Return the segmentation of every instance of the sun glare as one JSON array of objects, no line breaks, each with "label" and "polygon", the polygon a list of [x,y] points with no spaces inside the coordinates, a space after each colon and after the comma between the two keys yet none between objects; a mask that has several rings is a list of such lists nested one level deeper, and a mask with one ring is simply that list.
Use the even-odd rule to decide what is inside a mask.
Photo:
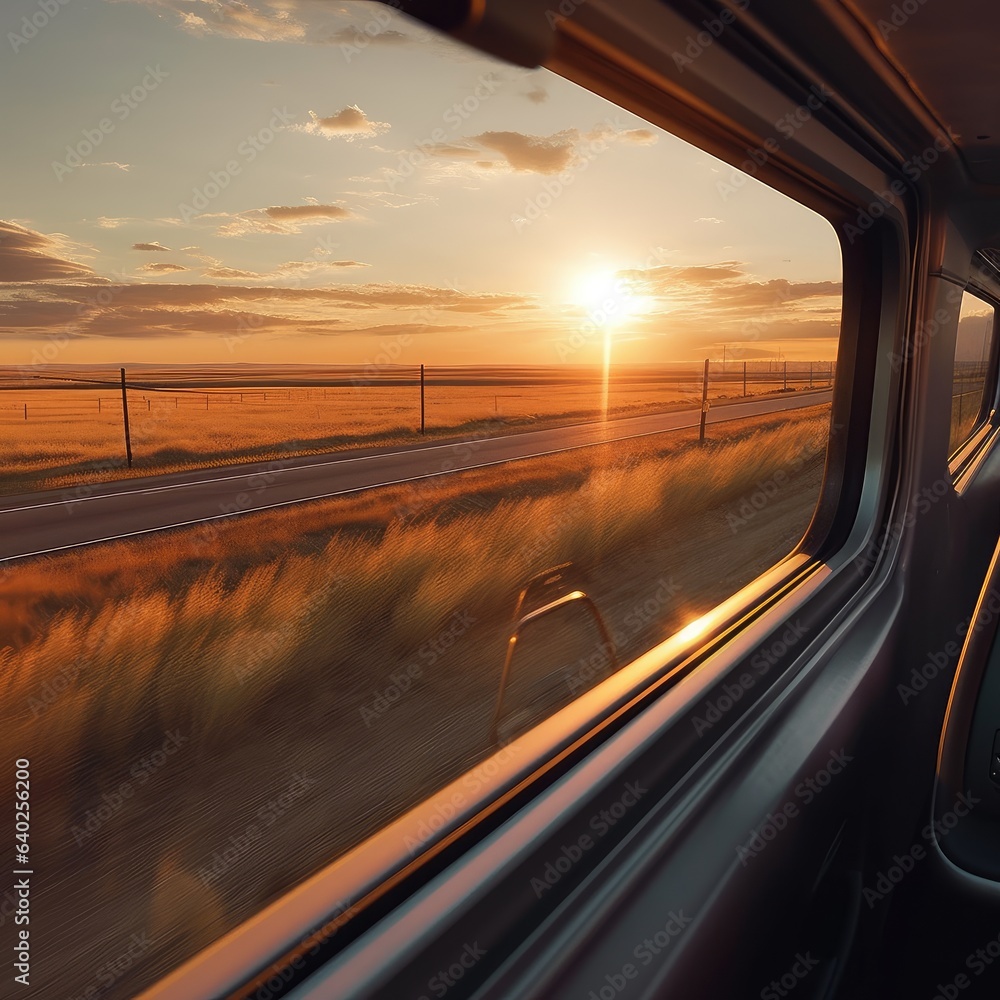
[{"label": "sun glare", "polygon": [[574,284],[572,296],[573,303],[584,308],[595,323],[603,327],[617,327],[638,311],[638,301],[628,281],[620,276],[615,270],[592,271],[578,277]]}]

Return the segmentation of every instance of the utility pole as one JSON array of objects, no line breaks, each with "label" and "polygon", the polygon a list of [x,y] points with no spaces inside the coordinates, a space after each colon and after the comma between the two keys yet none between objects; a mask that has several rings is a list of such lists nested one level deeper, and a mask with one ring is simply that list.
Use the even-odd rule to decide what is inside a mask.
[{"label": "utility pole", "polygon": [[703,386],[699,438],[699,442],[703,443],[705,439],[705,433],[708,408],[709,366],[709,360],[707,357],[704,363]]},{"label": "utility pole", "polygon": [[423,436],[425,432],[425,367],[422,363],[420,366],[420,432]]},{"label": "utility pole", "polygon": [[132,468],[132,452],[131,448],[127,398],[126,385],[126,369],[120,367],[121,388],[123,408],[124,430],[126,449],[127,464],[128,468]]}]

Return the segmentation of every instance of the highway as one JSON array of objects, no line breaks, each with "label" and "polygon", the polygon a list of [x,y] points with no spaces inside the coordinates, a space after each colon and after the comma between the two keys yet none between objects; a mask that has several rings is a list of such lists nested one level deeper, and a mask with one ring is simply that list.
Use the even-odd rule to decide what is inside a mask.
[{"label": "highway", "polygon": [[[495,436],[298,457],[146,477],[0,498],[0,560],[11,560],[304,502],[334,497],[484,467],[697,426],[701,414],[697,408],[510,433]],[[713,406],[708,415],[708,424],[774,413],[830,402],[833,393],[826,389]]]}]

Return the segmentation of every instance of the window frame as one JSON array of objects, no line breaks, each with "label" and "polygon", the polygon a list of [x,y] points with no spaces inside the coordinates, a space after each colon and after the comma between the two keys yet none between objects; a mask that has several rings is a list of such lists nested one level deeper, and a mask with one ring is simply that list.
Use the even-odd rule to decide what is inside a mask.
[{"label": "window frame", "polygon": [[[809,670],[819,670],[815,655],[876,585],[894,547],[881,545],[877,558],[865,558],[886,523],[895,492],[895,424],[905,373],[893,369],[888,357],[901,345],[910,296],[913,201],[886,212],[856,245],[846,245],[842,227],[869,204],[863,196],[802,167],[792,143],[789,152],[764,164],[757,177],[830,220],[841,241],[844,300],[832,419],[845,422],[846,432],[831,441],[819,506],[801,544],[771,569],[704,616],[704,635],[696,640],[675,634],[477,766],[496,764],[496,772],[425,842],[418,831],[463,787],[467,773],[308,880],[143,994],[144,1000],[250,996],[276,974],[289,989],[356,942],[363,952],[362,936],[461,859],[469,859],[527,807],[538,805],[574,770],[637,727],[654,726],[645,758],[658,786],[669,785],[673,798],[682,795],[692,772],[749,727]],[[606,56],[580,43],[548,64],[559,73],[637,114],[735,165],[747,157],[744,139],[720,113],[711,114],[625,65],[607,65]],[[706,742],[678,739],[694,732],[689,718],[744,671],[754,655],[780,641],[791,620],[803,622],[808,640],[784,651],[769,679]],[[586,796],[569,805],[556,841],[608,793],[608,779],[592,783]],[[871,194],[902,177],[883,154],[866,147],[862,153],[872,170]],[[531,924],[536,927],[575,884],[568,879],[532,908]],[[824,141],[850,146],[834,123],[821,113],[815,117]],[[484,921],[489,919],[470,887],[469,903]],[[420,965],[412,948],[397,961]],[[420,843],[416,855],[406,848],[407,839]],[[602,845],[611,852],[618,836]]]},{"label": "window frame", "polygon": [[990,450],[1000,431],[1000,419],[998,415],[998,393],[1000,386],[1000,326],[997,313],[1000,308],[1000,288],[996,288],[989,278],[995,269],[980,252],[973,258],[973,277],[964,285],[963,294],[972,294],[994,309],[993,322],[982,398],[977,420],[968,436],[948,453],[948,471],[953,480],[956,492],[961,495],[972,481],[981,461]]}]

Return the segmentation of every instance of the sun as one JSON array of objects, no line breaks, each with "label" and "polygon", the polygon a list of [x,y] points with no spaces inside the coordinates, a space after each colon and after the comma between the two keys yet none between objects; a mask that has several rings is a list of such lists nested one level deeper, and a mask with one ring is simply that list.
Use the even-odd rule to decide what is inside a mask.
[{"label": "sun", "polygon": [[637,295],[630,281],[617,270],[606,268],[583,273],[574,280],[571,295],[571,303],[585,309],[590,319],[602,328],[616,328],[644,310],[644,297]]}]

